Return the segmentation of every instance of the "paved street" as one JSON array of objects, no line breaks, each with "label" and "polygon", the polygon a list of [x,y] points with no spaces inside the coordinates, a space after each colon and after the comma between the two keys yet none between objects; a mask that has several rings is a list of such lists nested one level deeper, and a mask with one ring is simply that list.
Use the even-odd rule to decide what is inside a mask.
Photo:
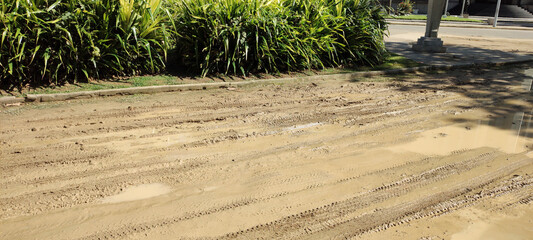
[{"label": "paved street", "polygon": [[392,52],[409,58],[421,63],[435,66],[494,62],[503,62],[533,60],[533,31],[529,31],[497,29],[446,27],[440,27],[439,34],[447,48],[447,52],[439,54],[420,53],[412,51],[410,43],[414,42],[425,33],[425,26],[407,25],[397,25],[391,24],[389,27],[390,34],[386,41],[387,48]]},{"label": "paved street", "polygon": [[[438,30],[440,35],[455,35],[475,37],[503,38],[514,39],[526,39],[530,40],[533,39],[533,31],[512,30],[502,29],[471,28],[446,27],[442,27]],[[423,35],[425,30],[425,26],[411,25],[394,25],[389,25],[389,29],[391,36],[403,35],[407,33],[417,33],[415,39]]]}]

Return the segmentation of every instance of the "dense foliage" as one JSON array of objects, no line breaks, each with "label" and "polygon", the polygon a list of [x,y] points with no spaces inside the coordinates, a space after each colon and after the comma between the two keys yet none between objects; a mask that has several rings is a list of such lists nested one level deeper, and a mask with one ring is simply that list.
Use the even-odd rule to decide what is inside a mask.
[{"label": "dense foliage", "polygon": [[164,69],[165,57],[169,42],[165,24],[168,15],[161,7],[161,0],[17,0],[0,0],[1,5],[0,20],[0,81],[3,88],[18,87],[28,84],[47,84],[84,79],[158,72]]},{"label": "dense foliage", "polygon": [[401,16],[406,15],[407,15],[413,12],[413,2],[412,2],[409,0],[405,0],[401,2],[400,2],[397,7],[396,14]]},{"label": "dense foliage", "polygon": [[215,72],[244,74],[257,71],[274,71],[295,70],[309,68],[319,68],[357,63],[375,64],[381,61],[385,53],[383,38],[386,24],[378,6],[371,0],[186,0],[177,2],[178,14],[176,20],[177,33],[180,34],[175,45],[178,47],[181,63],[189,69],[196,69],[204,75]]},{"label": "dense foliage", "polygon": [[[185,69],[204,75],[212,73],[246,74],[259,71],[272,72],[362,63],[371,65],[381,62],[386,52],[382,41],[387,24],[373,0],[0,0],[0,88],[22,87],[28,84],[41,85],[80,81],[96,78],[104,78],[162,72],[166,67]],[[175,61],[169,65],[166,58],[171,46]]]}]

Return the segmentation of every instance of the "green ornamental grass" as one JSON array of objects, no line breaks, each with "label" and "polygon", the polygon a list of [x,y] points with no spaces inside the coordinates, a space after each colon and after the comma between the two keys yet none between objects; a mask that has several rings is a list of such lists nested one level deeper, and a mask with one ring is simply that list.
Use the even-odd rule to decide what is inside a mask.
[{"label": "green ornamental grass", "polygon": [[381,62],[386,55],[383,39],[386,28],[386,23],[377,3],[371,0],[180,0],[176,1],[177,15],[175,23],[177,32],[176,45],[179,57],[179,64],[199,72],[204,76],[211,73],[220,72],[228,74],[244,74],[261,71],[271,72],[317,68],[364,63],[372,65]]},{"label": "green ornamental grass", "polygon": [[[0,0],[0,87],[4,89],[22,88],[29,85],[35,86],[111,78],[117,76],[128,76],[159,73],[171,69],[184,69],[204,76],[212,73],[240,74],[244,75],[257,72],[273,72],[365,64],[372,65],[380,63],[386,55],[383,39],[386,28],[386,22],[375,0]],[[169,63],[166,56],[170,51],[175,62]]]},{"label": "green ornamental grass", "polygon": [[166,53],[169,47],[169,32],[166,25],[169,14],[162,7],[161,0],[0,0],[1,5],[0,20],[0,79],[2,88],[22,87],[27,84],[42,85],[116,76],[155,73],[164,70]]}]

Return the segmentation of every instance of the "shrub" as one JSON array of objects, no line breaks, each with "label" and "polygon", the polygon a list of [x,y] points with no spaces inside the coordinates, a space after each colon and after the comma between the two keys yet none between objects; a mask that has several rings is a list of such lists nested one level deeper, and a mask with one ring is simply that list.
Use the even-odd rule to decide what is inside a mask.
[{"label": "shrub", "polygon": [[161,7],[161,0],[65,0],[61,1],[35,0],[0,0],[0,79],[2,88],[21,87],[29,83],[37,85],[106,77],[117,75],[130,75],[142,73],[154,73],[163,69],[168,45],[168,32],[165,25],[169,15]]},{"label": "shrub", "polygon": [[375,0],[78,0],[0,0],[0,88],[21,88],[29,84],[38,85],[57,84],[118,76],[157,73],[165,69],[167,52],[170,46],[175,46],[175,56],[179,61],[179,66],[204,75],[211,73],[246,74],[253,72],[273,72],[317,68],[364,63],[372,65],[380,62],[386,54],[383,39],[386,23]]},{"label": "shrub", "polygon": [[413,4],[410,0],[406,0],[399,3],[397,9],[397,15],[406,15],[412,13],[413,9]]},{"label": "shrub", "polygon": [[176,45],[180,63],[185,68],[200,72],[204,75],[217,72],[239,74],[261,71],[272,72],[344,65],[360,63],[375,64],[381,62],[386,52],[383,40],[386,24],[378,6],[371,0],[177,0],[175,4],[177,8],[176,27]]}]

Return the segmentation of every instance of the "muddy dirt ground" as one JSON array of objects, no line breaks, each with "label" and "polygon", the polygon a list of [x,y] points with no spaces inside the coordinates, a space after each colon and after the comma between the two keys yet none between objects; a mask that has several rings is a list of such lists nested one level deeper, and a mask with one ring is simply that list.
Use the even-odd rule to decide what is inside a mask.
[{"label": "muddy dirt ground", "polygon": [[357,79],[350,81],[327,80],[310,82],[301,81],[214,90],[76,100],[65,102],[29,104],[0,108],[0,239],[177,239],[181,238],[298,239],[352,238],[359,239],[531,239],[533,235],[533,99],[530,91],[533,78],[533,64],[523,64],[515,67],[489,70],[473,69],[439,73]]}]

